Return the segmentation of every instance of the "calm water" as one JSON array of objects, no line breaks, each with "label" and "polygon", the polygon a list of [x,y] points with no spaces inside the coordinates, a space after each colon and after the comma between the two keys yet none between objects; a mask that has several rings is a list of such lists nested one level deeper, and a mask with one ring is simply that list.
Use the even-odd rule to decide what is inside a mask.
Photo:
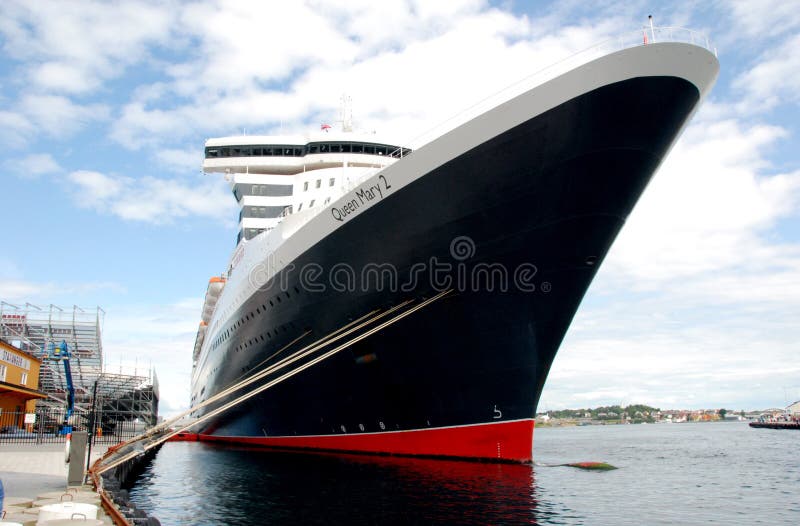
[{"label": "calm water", "polygon": [[[744,423],[697,423],[536,429],[535,437],[536,466],[490,464],[381,457],[274,453],[257,450],[225,448],[197,443],[166,443],[131,491],[132,499],[168,525],[200,525],[453,523],[458,524],[800,524],[800,432],[750,428]],[[621,468],[607,473],[541,465],[589,460],[609,462]]]}]

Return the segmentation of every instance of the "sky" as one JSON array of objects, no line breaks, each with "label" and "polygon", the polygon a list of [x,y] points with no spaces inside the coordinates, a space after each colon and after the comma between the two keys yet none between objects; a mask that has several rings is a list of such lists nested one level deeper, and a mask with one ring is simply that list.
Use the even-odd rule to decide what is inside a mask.
[{"label": "sky", "polygon": [[0,266],[0,300],[14,304],[102,307],[105,357],[108,368],[154,366],[160,381],[162,415],[188,406],[191,355],[207,280],[223,271],[236,241],[237,206],[221,176],[201,173],[204,140],[210,137],[313,131],[336,118],[342,93],[352,97],[355,125],[401,142],[413,140],[449,117],[522,78],[605,39],[642,28],[651,13],[657,26],[690,27],[708,35],[722,65],[717,85],[656,174],[599,271],[557,355],[540,402],[540,410],[638,403],[664,408],[753,409],[784,406],[800,397],[800,57],[800,23],[796,3],[783,1],[584,2],[362,0],[289,2],[178,1],[6,1],[0,14],[0,203],[4,220]]}]

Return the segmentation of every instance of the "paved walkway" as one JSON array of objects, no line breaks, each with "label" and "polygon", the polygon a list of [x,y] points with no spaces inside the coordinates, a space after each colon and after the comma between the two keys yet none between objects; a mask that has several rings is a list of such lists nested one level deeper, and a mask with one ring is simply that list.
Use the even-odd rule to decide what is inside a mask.
[{"label": "paved walkway", "polygon": [[[3,482],[6,497],[35,497],[40,494],[58,490],[66,489],[67,466],[64,461],[64,444],[0,444],[0,478]],[[94,445],[92,449],[92,462],[104,454],[109,447],[105,445]]]}]

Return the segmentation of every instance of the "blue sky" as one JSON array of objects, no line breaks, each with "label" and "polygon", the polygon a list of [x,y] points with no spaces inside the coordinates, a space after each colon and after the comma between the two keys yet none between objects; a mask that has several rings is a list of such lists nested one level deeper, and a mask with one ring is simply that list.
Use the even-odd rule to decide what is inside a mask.
[{"label": "blue sky", "polygon": [[611,36],[641,28],[652,13],[657,25],[690,27],[707,33],[718,51],[722,71],[715,89],[650,185],[601,269],[556,359],[541,402],[540,409],[643,402],[663,407],[765,408],[800,398],[800,219],[800,152],[797,147],[800,88],[800,21],[791,2],[482,2],[351,1],[277,2],[18,2],[11,0],[0,13],[0,204],[4,214],[3,252],[0,256],[0,299],[13,303],[101,306],[105,310],[104,343],[108,365],[153,363],[161,380],[163,412],[187,405],[191,351],[207,279],[223,271],[236,237],[236,203],[219,177],[200,173],[204,139],[215,136],[305,131],[335,119],[341,93],[352,96],[356,125],[405,142],[471,104],[529,74]]}]

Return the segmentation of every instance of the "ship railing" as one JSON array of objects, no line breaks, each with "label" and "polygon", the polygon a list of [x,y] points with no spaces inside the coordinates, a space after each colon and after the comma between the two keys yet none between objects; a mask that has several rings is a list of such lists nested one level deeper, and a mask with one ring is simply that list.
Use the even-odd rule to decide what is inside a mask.
[{"label": "ship railing", "polygon": [[655,27],[648,25],[639,29],[608,38],[600,42],[566,57],[535,72],[474,104],[419,135],[404,143],[415,150],[461,125],[490,109],[556,77],[591,61],[624,49],[647,45],[669,42],[686,43],[704,48],[716,55],[716,49],[704,33],[683,27]]}]

